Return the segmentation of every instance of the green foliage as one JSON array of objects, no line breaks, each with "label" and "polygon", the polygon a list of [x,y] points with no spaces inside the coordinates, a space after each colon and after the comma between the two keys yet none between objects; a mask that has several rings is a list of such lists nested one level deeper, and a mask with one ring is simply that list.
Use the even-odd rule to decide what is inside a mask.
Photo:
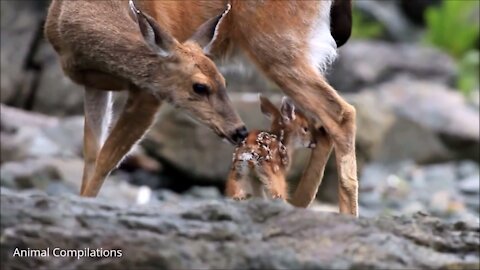
[{"label": "green foliage", "polygon": [[383,26],[379,23],[371,20],[367,18],[364,14],[357,9],[353,8],[352,18],[353,22],[352,28],[352,32],[351,36],[355,39],[376,39],[380,38],[383,34],[384,30]]},{"label": "green foliage", "polygon": [[452,0],[444,0],[440,6],[427,9],[425,14],[425,18],[427,26],[426,39],[427,42],[443,49],[455,57],[460,58],[468,51],[474,48],[479,36],[479,29],[478,18],[474,18],[475,14],[479,7],[479,1],[475,0],[471,1],[467,0],[460,1]]},{"label": "green foliage", "polygon": [[468,95],[472,89],[479,87],[479,52],[476,46],[479,39],[479,20],[478,16],[479,0],[465,0],[461,1],[451,0],[444,0],[440,6],[427,9],[425,17],[427,28],[425,38],[426,42],[440,48],[454,57],[459,61],[459,74],[457,86],[464,94]]},{"label": "green foliage", "polygon": [[471,90],[475,89],[479,87],[479,77],[480,55],[478,50],[471,50],[463,56],[464,57],[460,60],[459,67],[459,77],[457,83],[457,87],[467,96],[470,94]]}]

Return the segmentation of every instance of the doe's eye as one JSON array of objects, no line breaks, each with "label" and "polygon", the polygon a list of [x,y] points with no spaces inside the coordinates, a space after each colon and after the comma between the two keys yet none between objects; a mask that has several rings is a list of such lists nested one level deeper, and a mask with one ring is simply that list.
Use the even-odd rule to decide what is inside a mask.
[{"label": "doe's eye", "polygon": [[308,131],[308,127],[303,127],[303,129],[302,129],[304,133],[307,133]]},{"label": "doe's eye", "polygon": [[202,95],[208,95],[209,93],[209,89],[207,85],[199,83],[194,83],[192,87],[194,92],[197,94]]}]

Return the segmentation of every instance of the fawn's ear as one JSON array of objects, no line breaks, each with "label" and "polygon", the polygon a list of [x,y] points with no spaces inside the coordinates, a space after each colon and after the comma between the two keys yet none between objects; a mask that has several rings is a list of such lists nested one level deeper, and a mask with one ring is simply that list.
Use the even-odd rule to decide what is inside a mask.
[{"label": "fawn's ear", "polygon": [[260,95],[259,97],[260,99],[260,105],[262,113],[268,117],[272,119],[272,118],[276,118],[280,116],[280,112],[279,111],[275,105],[271,103],[271,101],[265,97]]},{"label": "fawn's ear", "polygon": [[170,55],[172,49],[177,42],[175,38],[168,33],[163,29],[158,24],[153,18],[148,15],[144,13],[136,7],[133,0],[130,0],[129,3],[130,9],[133,16],[138,24],[143,37],[151,49],[157,53],[161,56],[165,57]]},{"label": "fawn's ear", "polygon": [[212,47],[216,40],[219,39],[219,30],[226,16],[231,9],[231,5],[227,3],[225,10],[220,14],[210,19],[201,25],[199,27],[195,32],[189,39],[190,40],[196,42],[203,50],[205,54],[209,54]]},{"label": "fawn's ear", "polygon": [[285,120],[290,121],[294,120],[295,118],[295,107],[292,101],[287,97],[283,97],[282,99],[282,103],[280,111],[281,111],[281,114]]}]

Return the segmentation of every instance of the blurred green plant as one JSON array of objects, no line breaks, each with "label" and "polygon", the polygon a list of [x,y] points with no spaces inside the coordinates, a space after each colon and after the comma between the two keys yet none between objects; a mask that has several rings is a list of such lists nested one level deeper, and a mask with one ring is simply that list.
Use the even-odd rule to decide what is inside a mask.
[{"label": "blurred green plant", "polygon": [[478,46],[480,28],[479,23],[478,12],[480,5],[478,0],[466,1],[444,0],[440,6],[431,7],[426,10],[425,15],[426,26],[425,41],[430,44],[438,47],[448,53],[459,61],[459,76],[457,82],[457,86],[467,97],[472,90],[479,87],[479,77],[478,73],[480,64]]},{"label": "blurred green plant", "polygon": [[352,12],[352,32],[351,37],[355,39],[376,39],[381,38],[384,32],[383,26],[379,23],[371,20],[360,11],[358,9],[354,8]]},{"label": "blurred green plant", "polygon": [[479,37],[479,29],[478,18],[474,18],[479,7],[479,1],[476,0],[472,1],[467,0],[463,1],[448,0],[444,0],[441,5],[428,8],[425,13],[425,17],[427,29],[425,36],[427,42],[443,49],[458,59],[462,57],[466,52],[474,48]]},{"label": "blurred green plant", "polygon": [[479,88],[479,80],[480,54],[478,50],[470,50],[460,59],[459,66],[459,76],[457,82],[457,87],[467,96],[469,96],[472,90]]}]

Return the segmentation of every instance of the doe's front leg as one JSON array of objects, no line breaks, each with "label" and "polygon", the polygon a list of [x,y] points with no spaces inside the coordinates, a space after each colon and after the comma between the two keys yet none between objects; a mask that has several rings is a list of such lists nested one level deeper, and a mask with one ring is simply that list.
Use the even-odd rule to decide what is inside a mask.
[{"label": "doe's front leg", "polygon": [[125,156],[136,142],[141,138],[154,121],[155,115],[161,103],[157,98],[150,94],[139,90],[133,90],[129,92],[129,97],[127,103],[124,108],[115,125],[108,136],[97,157],[92,177],[89,180],[86,187],[82,191],[81,196],[88,197],[96,197],[105,179],[109,174],[119,163]]}]

